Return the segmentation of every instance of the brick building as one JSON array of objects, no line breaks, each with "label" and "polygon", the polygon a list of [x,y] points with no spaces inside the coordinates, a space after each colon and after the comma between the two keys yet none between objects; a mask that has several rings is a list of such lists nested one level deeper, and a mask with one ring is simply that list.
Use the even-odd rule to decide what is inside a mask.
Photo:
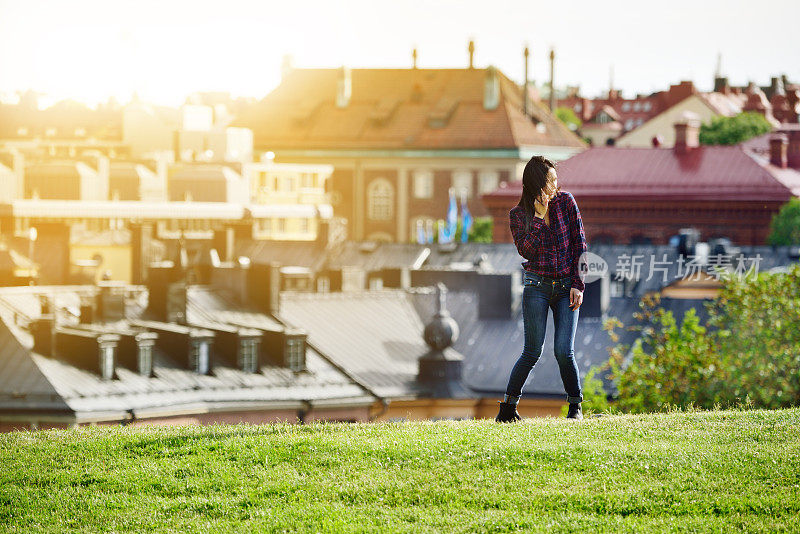
[{"label": "brick building", "polygon": [[[789,199],[800,194],[800,130],[789,124],[784,131],[769,136],[769,159],[753,154],[748,144],[729,146],[699,146],[698,141],[699,124],[692,119],[674,124],[677,140],[673,148],[642,148],[594,147],[558,165],[559,181],[563,188],[573,193],[579,204],[587,238],[590,243],[642,243],[665,244],[684,227],[693,226],[701,232],[701,239],[727,237],[735,243],[746,245],[763,245],[769,232],[771,219]],[[511,242],[507,213],[520,200],[521,181],[484,196],[484,202],[494,218],[494,238],[496,242]]]},{"label": "brick building", "polygon": [[465,192],[472,215],[487,215],[479,196],[517,178],[523,165],[533,154],[542,154],[560,161],[584,149],[586,145],[539,102],[524,102],[522,87],[494,67],[474,68],[471,60],[468,68],[438,69],[286,69],[281,85],[234,123],[253,129],[256,150],[273,152],[277,162],[333,164],[334,171],[330,181],[334,214],[348,219],[350,238],[404,242],[414,238],[418,220],[426,225],[446,215],[449,188]]}]

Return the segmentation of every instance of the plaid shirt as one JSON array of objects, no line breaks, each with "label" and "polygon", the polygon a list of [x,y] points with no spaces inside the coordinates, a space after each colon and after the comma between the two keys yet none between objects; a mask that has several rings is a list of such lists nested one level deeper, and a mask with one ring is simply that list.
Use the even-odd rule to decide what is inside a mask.
[{"label": "plaid shirt", "polygon": [[519,254],[528,261],[522,263],[523,268],[541,275],[553,278],[572,277],[571,287],[584,292],[585,285],[579,274],[578,264],[581,254],[588,249],[579,209],[572,193],[561,191],[550,201],[548,210],[550,225],[545,224],[543,218],[533,217],[530,233],[525,231],[526,214],[522,206],[515,206],[509,213],[510,229]]}]

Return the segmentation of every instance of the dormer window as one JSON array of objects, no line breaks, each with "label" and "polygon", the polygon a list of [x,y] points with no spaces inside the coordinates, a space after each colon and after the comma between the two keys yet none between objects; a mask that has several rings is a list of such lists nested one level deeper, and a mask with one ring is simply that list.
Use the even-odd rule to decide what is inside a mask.
[{"label": "dormer window", "polygon": [[190,363],[192,370],[198,374],[204,375],[208,374],[209,368],[209,346],[208,341],[204,340],[196,341],[192,346],[190,356]]},{"label": "dormer window", "polygon": [[240,360],[239,363],[239,367],[242,371],[250,373],[258,372],[258,343],[256,339],[242,339],[239,355]]},{"label": "dormer window", "polygon": [[101,377],[105,380],[110,380],[113,378],[114,370],[114,347],[109,345],[103,346],[101,344],[100,351],[100,365]]},{"label": "dormer window", "polygon": [[287,367],[296,372],[305,369],[305,353],[304,355],[305,344],[303,338],[287,338],[286,345],[286,359]]},{"label": "dormer window", "polygon": [[139,346],[137,366],[139,374],[142,376],[148,377],[152,376],[153,362],[153,351],[152,346]]}]

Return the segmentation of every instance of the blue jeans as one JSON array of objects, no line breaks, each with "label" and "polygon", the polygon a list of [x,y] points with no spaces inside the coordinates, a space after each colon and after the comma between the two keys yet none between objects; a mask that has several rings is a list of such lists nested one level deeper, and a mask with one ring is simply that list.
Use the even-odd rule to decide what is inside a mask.
[{"label": "blue jeans", "polygon": [[578,369],[574,356],[574,340],[578,321],[579,309],[574,310],[570,309],[570,290],[572,278],[550,278],[524,270],[523,283],[522,307],[524,328],[524,345],[522,353],[512,370],[506,392],[508,396],[520,397],[522,387],[532,369],[542,354],[547,321],[548,309],[552,309],[555,329],[554,336],[554,351],[567,397],[567,401],[571,403],[583,402],[582,391]]}]

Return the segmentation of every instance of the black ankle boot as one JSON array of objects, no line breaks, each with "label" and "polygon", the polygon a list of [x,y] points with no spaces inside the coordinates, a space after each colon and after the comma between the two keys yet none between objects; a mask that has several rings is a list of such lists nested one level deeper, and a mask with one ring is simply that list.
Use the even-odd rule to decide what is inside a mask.
[{"label": "black ankle boot", "polygon": [[496,422],[512,422],[521,420],[521,416],[517,411],[517,404],[498,401],[500,406],[499,413],[496,418]]},{"label": "black ankle boot", "polygon": [[583,418],[581,404],[579,403],[570,403],[568,413],[566,417],[572,419],[582,420]]}]

